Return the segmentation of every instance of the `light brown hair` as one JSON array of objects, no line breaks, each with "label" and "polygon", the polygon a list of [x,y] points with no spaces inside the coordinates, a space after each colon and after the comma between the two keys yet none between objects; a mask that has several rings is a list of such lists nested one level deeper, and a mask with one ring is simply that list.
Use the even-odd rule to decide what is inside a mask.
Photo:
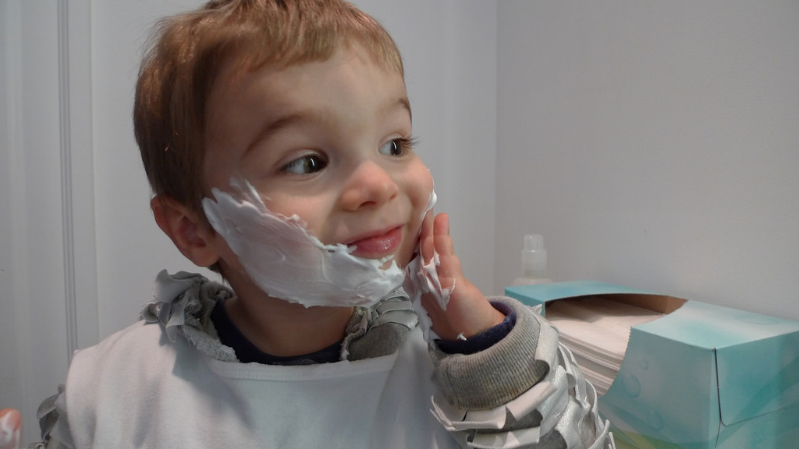
[{"label": "light brown hair", "polygon": [[282,68],[301,63],[326,60],[342,45],[359,45],[379,64],[404,76],[400,53],[391,37],[379,23],[349,3],[341,0],[213,0],[198,10],[162,19],[156,27],[141,66],[136,90],[133,115],[135,136],[153,194],[171,197],[205,218],[201,205],[204,189],[203,175],[206,102],[223,65],[237,63],[236,70],[255,70],[267,66]]}]

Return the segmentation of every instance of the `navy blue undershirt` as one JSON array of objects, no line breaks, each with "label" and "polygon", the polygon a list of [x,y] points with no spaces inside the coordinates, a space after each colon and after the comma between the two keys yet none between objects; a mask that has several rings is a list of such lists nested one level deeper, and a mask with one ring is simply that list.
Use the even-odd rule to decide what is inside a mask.
[{"label": "navy blue undershirt", "polygon": [[[336,362],[340,361],[341,341],[319,351],[304,355],[283,357],[271,355],[260,350],[245,337],[233,323],[228,315],[223,301],[218,301],[211,313],[211,319],[222,344],[232,348],[241,363],[258,363],[272,365],[304,365]],[[492,303],[493,307],[507,316],[504,321],[469,339],[452,341],[444,340],[436,340],[437,344],[442,351],[448,354],[474,354],[490,347],[502,339],[513,329],[516,319],[515,313],[509,308],[500,303]]]}]

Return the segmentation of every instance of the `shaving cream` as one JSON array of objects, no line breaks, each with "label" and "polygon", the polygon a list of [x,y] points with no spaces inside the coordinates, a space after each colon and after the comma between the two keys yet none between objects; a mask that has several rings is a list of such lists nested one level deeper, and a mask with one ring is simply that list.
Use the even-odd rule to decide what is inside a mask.
[{"label": "shaving cream", "polygon": [[454,284],[448,288],[442,288],[437,269],[440,264],[440,256],[435,250],[433,256],[427,264],[423,263],[422,258],[418,253],[410,262],[406,268],[407,276],[403,287],[410,297],[414,309],[418,316],[424,339],[429,342],[440,338],[432,329],[432,320],[420,301],[423,294],[431,295],[436,301],[442,310],[446,310],[450,297],[455,288]]},{"label": "shaving cream", "polygon": [[[213,198],[203,198],[203,209],[211,225],[225,240],[237,257],[252,281],[270,296],[301,304],[306,307],[317,306],[372,306],[403,283],[405,274],[390,257],[382,259],[367,259],[351,255],[355,248],[340,244],[326,245],[309,233],[304,222],[296,214],[288,217],[269,211],[252,185],[246,181],[233,178],[230,183],[234,194],[212,189]],[[390,260],[391,264],[386,270],[381,267]]]}]

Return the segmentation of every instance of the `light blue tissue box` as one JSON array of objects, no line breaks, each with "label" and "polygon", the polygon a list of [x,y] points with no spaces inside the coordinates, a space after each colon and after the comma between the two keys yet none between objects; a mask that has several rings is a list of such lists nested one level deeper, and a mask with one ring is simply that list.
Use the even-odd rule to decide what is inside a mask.
[{"label": "light blue tissue box", "polygon": [[799,322],[761,315],[695,301],[691,301],[593,281],[572,282],[506,287],[505,293],[531,306],[542,305],[545,315],[547,302],[583,296],[597,296],[666,313],[663,318],[633,327],[621,369],[609,391],[599,399],[600,413],[610,420],[618,448],[753,449],[799,449]]}]

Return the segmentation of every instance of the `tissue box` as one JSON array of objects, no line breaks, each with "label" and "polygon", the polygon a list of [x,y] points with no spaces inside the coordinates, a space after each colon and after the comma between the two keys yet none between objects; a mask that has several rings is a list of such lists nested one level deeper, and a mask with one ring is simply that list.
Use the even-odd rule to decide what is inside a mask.
[{"label": "tissue box", "polygon": [[531,306],[542,305],[545,315],[547,302],[583,296],[598,296],[667,314],[657,320],[633,327],[620,371],[607,393],[599,399],[600,414],[610,421],[618,448],[666,448],[703,449],[709,448],[774,449],[799,448],[799,322],[751,313],[715,305],[671,297],[593,281],[572,282],[506,287],[505,293]]}]

